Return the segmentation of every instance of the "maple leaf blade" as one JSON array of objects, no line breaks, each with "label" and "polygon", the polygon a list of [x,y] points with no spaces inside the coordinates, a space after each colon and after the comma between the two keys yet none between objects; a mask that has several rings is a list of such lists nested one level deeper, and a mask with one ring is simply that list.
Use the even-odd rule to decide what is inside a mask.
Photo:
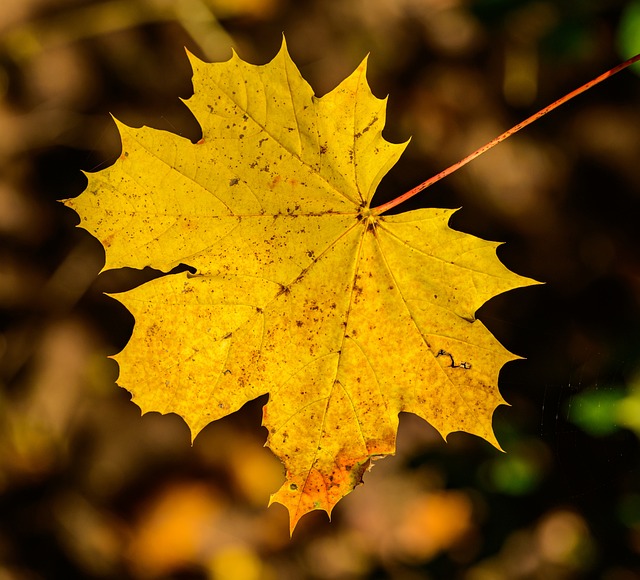
[{"label": "maple leaf blade", "polygon": [[497,386],[500,367],[514,358],[474,316],[478,307],[499,293],[536,282],[512,273],[496,257],[496,244],[448,228],[451,210],[419,210],[393,216],[376,216],[367,208],[381,178],[397,160],[407,144],[389,144],[382,136],[387,100],[374,97],[366,81],[366,60],[334,90],[318,99],[301,75],[284,47],[268,65],[251,65],[234,56],[225,63],[206,64],[190,55],[194,71],[194,95],[186,102],[202,126],[203,138],[196,145],[176,135],[147,128],[134,129],[118,124],[124,147],[114,166],[88,176],[88,187],[78,198],[64,202],[79,211],[82,225],[100,239],[106,251],[106,268],[151,266],[165,271],[182,262],[196,269],[197,275],[183,273],[156,279],[117,297],[136,318],[132,338],[116,359],[120,367],[119,384],[129,390],[142,411],[177,412],[186,420],[193,438],[211,421],[224,416],[266,392],[270,397],[262,412],[269,446],[285,465],[285,482],[270,500],[287,506],[292,531],[302,515],[318,508],[330,514],[337,502],[361,482],[363,473],[374,459],[394,453],[399,412],[413,412],[428,421],[444,436],[459,429],[479,435],[498,447],[490,422],[497,406],[504,403]]},{"label": "maple leaf blade", "polygon": [[[198,181],[196,163],[188,161],[191,156],[186,153],[194,146],[189,140],[173,134],[144,127],[137,129],[128,127],[116,121],[122,140],[122,152],[115,164],[97,173],[89,173],[87,188],[80,197],[64,201],[66,205],[77,211],[81,217],[80,226],[88,230],[100,240],[106,251],[106,262],[103,270],[124,267],[142,268],[149,266],[166,272],[180,263],[183,256],[188,256],[215,244],[237,225],[237,220],[224,200]],[[173,249],[177,247],[182,249],[178,255]]]},{"label": "maple leaf blade", "polygon": [[[463,431],[481,436],[499,449],[492,427],[492,416],[497,407],[505,403],[497,388],[499,372],[505,363],[518,358],[502,346],[475,316],[475,311],[489,299],[509,290],[539,283],[511,272],[498,260],[495,249],[499,244],[448,228],[448,221],[455,210],[423,209],[393,216],[381,217],[375,233],[375,246],[371,251],[380,266],[377,275],[362,278],[375,280],[383,278],[380,269],[385,270],[390,280],[389,291],[395,293],[395,300],[389,300],[379,309],[391,319],[383,326],[377,341],[369,340],[375,347],[385,335],[392,344],[394,340],[413,341],[413,346],[403,351],[404,359],[381,352],[371,352],[368,356],[373,359],[386,360],[388,374],[395,368],[395,389],[401,404],[400,411],[409,411],[422,417],[438,430],[445,439],[450,432]],[[378,282],[373,282],[377,289],[363,289],[363,300],[370,304],[382,293]]]},{"label": "maple leaf blade", "polygon": [[[281,50],[271,62],[265,65],[251,65],[234,56],[226,63],[206,64],[190,54],[194,75],[194,86],[203,87],[185,102],[202,125],[204,141],[215,138],[222,133],[239,140],[246,149],[248,162],[274,171],[273,161],[283,154],[299,163],[298,171],[308,175],[325,188],[327,193],[347,201],[357,208],[369,203],[380,180],[396,162],[408,144],[392,144],[383,139],[381,133],[385,123],[386,99],[378,99],[373,96],[366,80],[366,59],[351,75],[325,96],[317,98],[291,59],[284,43]],[[207,94],[224,91],[224,99],[213,102]],[[258,147],[250,146],[252,136],[257,139]],[[265,148],[266,144],[272,147],[268,152]],[[351,144],[345,149],[344,141]]]},{"label": "maple leaf blade", "polygon": [[[286,482],[270,499],[288,506],[292,527],[306,511],[321,509],[330,514],[335,504],[360,482],[363,469],[373,458],[393,454],[399,412],[413,412],[431,423],[445,439],[450,432],[463,431],[478,435],[500,449],[492,429],[492,417],[496,408],[505,402],[497,389],[498,375],[504,363],[518,358],[507,351],[474,316],[476,309],[488,299],[510,289],[536,283],[507,270],[496,257],[496,244],[448,228],[451,210],[426,209],[376,220],[376,228],[361,227],[357,262],[352,273],[345,272],[345,281],[340,285],[350,290],[349,306],[345,312],[345,331],[334,374],[319,369],[297,384],[309,384],[314,376],[326,376],[325,396],[308,407],[296,402],[295,408],[303,408],[284,430],[273,416],[274,403],[270,400],[264,411],[263,424],[271,430],[267,445],[280,457],[287,468]],[[436,278],[437,286],[421,273],[434,271],[433,261],[444,269]],[[313,453],[305,456],[298,444],[304,439]],[[402,343],[401,351],[388,348]]]},{"label": "maple leaf blade", "polygon": [[[408,300],[419,299],[429,301],[456,314],[461,318],[472,321],[477,310],[490,299],[509,290],[540,283],[535,280],[511,272],[497,257],[496,250],[501,244],[451,229],[448,222],[457,210],[427,208],[390,216],[382,216],[378,223],[378,243],[399,283],[410,286]],[[413,269],[408,272],[405,266],[409,261]]]},{"label": "maple leaf blade", "polygon": [[[263,308],[279,291],[280,285],[254,277],[232,278],[192,276],[183,273],[159,278],[130,291],[115,295],[133,315],[136,321],[133,334],[126,348],[114,357],[120,368],[119,384],[133,394],[132,400],[143,412],[178,413],[191,429],[192,441],[206,425],[235,411],[266,392],[259,381],[252,381],[252,363],[259,359],[264,329]],[[153,389],[141,388],[144,384],[154,385]]]},{"label": "maple leaf blade", "polygon": [[[320,141],[325,160],[330,161],[331,175],[330,179],[340,188],[355,187],[360,207],[369,207],[372,198],[381,179],[395,164],[406,148],[409,142],[394,144],[386,141],[381,135],[385,124],[387,99],[378,99],[373,95],[366,79],[367,59],[364,59],[357,69],[332,91],[317,100],[317,124],[319,134],[325,137]],[[352,137],[352,141],[342,142],[332,137],[341,134]]]}]

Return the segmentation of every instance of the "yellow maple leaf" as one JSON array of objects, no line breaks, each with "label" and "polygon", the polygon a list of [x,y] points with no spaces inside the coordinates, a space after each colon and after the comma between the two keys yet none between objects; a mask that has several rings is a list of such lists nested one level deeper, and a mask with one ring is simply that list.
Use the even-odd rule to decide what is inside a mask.
[{"label": "yellow maple leaf", "polygon": [[123,153],[112,167],[91,175],[84,194],[65,203],[80,213],[82,226],[97,237],[106,249],[106,268],[149,266],[166,271],[183,262],[197,271],[162,277],[118,296],[136,319],[132,340],[116,358],[120,368],[119,384],[130,391],[143,412],[179,413],[196,436],[208,423],[235,411],[248,401],[268,392],[262,423],[269,430],[267,444],[285,465],[286,481],[270,500],[288,507],[292,531],[301,516],[317,508],[329,513],[338,501],[360,483],[364,470],[377,458],[394,453],[399,412],[415,412],[445,436],[455,430],[476,434],[498,446],[491,425],[493,411],[504,402],[497,388],[499,370],[514,358],[475,317],[476,310],[493,295],[534,282],[509,271],[496,257],[495,244],[447,227],[453,210],[422,209],[391,216],[381,215],[369,205],[379,181],[398,159],[407,144],[390,144],[382,138],[386,101],[374,97],[366,81],[366,60],[330,94],[317,98],[292,61],[285,45],[269,65],[252,66],[235,55],[225,63],[206,64],[192,56],[194,95],[186,102],[203,129],[197,145],[180,136],[148,128],[135,129],[119,124]]}]

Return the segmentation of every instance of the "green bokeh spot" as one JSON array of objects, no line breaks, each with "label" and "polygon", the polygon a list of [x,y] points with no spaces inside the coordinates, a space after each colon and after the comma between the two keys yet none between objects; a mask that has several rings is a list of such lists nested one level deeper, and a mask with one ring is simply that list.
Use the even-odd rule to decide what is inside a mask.
[{"label": "green bokeh spot", "polygon": [[618,405],[624,396],[623,392],[619,390],[608,389],[606,390],[591,390],[580,394],[572,400],[569,416],[570,421],[592,436],[599,437],[608,435],[619,429],[617,421]]},{"label": "green bokeh spot", "polygon": [[616,510],[620,521],[628,527],[635,527],[640,526],[640,494],[632,493],[634,494],[627,494],[620,499]]},{"label": "green bokeh spot", "polygon": [[[640,53],[640,0],[634,0],[628,3],[621,17],[617,35],[617,39],[618,49],[624,59],[628,59]],[[631,68],[636,74],[640,74],[640,66],[637,62]]]},{"label": "green bokeh spot", "polygon": [[507,455],[494,462],[491,467],[490,475],[492,483],[498,491],[506,494],[515,496],[524,495],[532,491],[536,486],[540,478],[538,467],[531,461],[524,457],[516,455]]}]

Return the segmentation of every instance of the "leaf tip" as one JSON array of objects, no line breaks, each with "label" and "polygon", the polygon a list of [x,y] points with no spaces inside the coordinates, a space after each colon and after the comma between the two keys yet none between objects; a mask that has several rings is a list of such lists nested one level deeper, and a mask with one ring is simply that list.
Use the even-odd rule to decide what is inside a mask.
[{"label": "leaf tip", "polygon": [[274,58],[272,62],[274,62],[281,58],[285,59],[285,61],[288,61],[293,64],[293,61],[291,57],[285,35],[284,31],[282,34],[282,39],[281,46],[278,52]]},{"label": "leaf tip", "polygon": [[185,52],[192,70],[192,80],[194,80],[199,70],[204,66],[208,64],[203,60],[197,56],[187,48],[185,46]]},{"label": "leaf tip", "polygon": [[273,504],[278,504],[282,506],[286,509],[288,521],[289,521],[289,534],[291,539],[294,531],[297,525],[303,514],[296,515],[292,509],[284,502],[276,498],[277,492],[272,494],[271,495],[267,507],[270,508]]},{"label": "leaf tip", "polygon": [[126,133],[132,128],[123,122],[121,121],[111,113],[109,113],[118,130],[118,132],[121,138]]},{"label": "leaf tip", "polygon": [[315,508],[307,511],[299,510],[295,510],[290,506],[281,501],[273,497],[277,494],[273,494],[270,499],[268,506],[269,507],[275,503],[277,503],[284,506],[287,511],[289,522],[289,532],[291,539],[298,524],[302,517],[313,511],[322,511],[326,513],[331,522],[331,511],[323,507]]},{"label": "leaf tip", "polygon": [[364,57],[360,63],[358,67],[359,69],[361,68],[365,73],[367,70],[369,57],[371,53],[369,51]]}]

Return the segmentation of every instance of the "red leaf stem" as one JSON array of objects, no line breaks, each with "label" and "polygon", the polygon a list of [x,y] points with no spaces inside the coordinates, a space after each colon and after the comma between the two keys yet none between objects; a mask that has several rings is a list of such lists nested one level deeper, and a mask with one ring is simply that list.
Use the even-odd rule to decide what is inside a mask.
[{"label": "red leaf stem", "polygon": [[481,147],[466,157],[405,193],[390,201],[372,209],[372,214],[379,215],[402,203],[457,170],[514,134],[571,99],[590,89],[594,86],[640,60],[640,53],[588,82],[542,109]]}]

